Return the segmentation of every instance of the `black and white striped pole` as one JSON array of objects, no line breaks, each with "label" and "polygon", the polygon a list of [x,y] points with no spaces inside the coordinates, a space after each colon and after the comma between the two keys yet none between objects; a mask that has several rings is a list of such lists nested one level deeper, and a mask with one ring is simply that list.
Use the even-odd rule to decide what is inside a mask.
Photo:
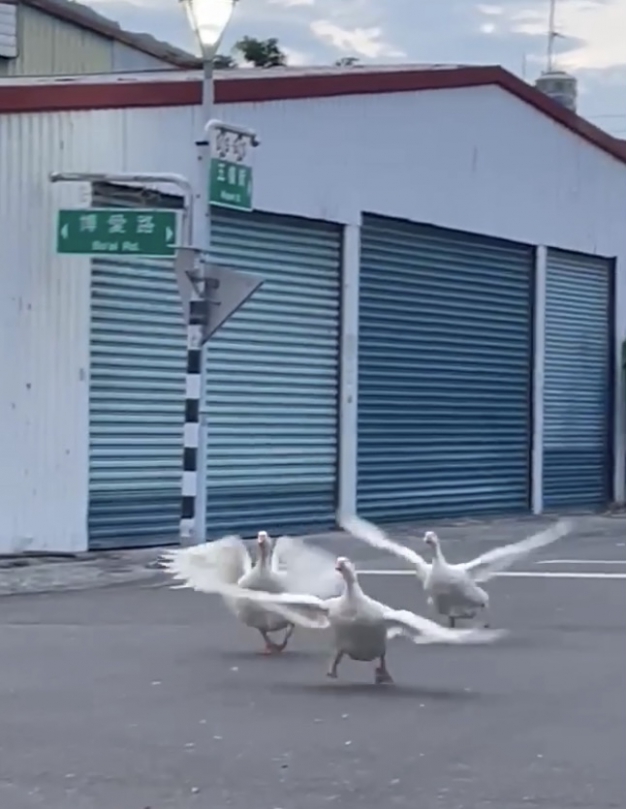
[{"label": "black and white striped pole", "polygon": [[[194,544],[202,539],[195,539],[198,532],[196,518],[196,507],[200,483],[198,473],[198,456],[200,445],[200,412],[203,376],[202,371],[204,308],[203,300],[194,294],[189,304],[187,335],[184,423],[183,444],[183,470],[180,529],[181,544]],[[204,528],[200,526],[202,533],[198,535],[203,538]]]}]

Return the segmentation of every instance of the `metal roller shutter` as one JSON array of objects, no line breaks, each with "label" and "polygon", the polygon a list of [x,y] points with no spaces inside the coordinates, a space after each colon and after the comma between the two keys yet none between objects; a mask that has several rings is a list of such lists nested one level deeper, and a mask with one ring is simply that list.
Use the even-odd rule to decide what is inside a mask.
[{"label": "metal roller shutter", "polygon": [[417,518],[524,512],[529,508],[531,419],[532,291],[534,252],[528,246],[368,215],[363,221],[360,293],[359,391],[358,412],[358,510],[365,516],[386,521],[409,521]]},{"label": "metal roller shutter", "polygon": [[141,544],[155,539],[176,538],[179,528],[185,358],[185,333],[178,293],[171,264],[154,260],[126,262],[99,259],[92,262],[92,336],[90,386],[90,415],[91,429],[89,531],[91,547]]},{"label": "metal roller shutter", "polygon": [[[209,352],[209,385],[207,529],[211,537],[227,531],[294,530],[332,523],[335,506],[337,433],[340,230],[334,226],[267,215],[217,211],[214,215],[213,245],[216,261],[261,272],[268,278],[263,289],[213,338]],[[91,548],[149,544],[177,539],[179,528],[185,360],[185,332],[172,263],[152,259],[127,261],[98,259],[92,262],[90,420],[91,424],[89,530]],[[101,197],[95,204],[110,205],[113,201]]]},{"label": "metal roller shutter", "polygon": [[612,482],[611,440],[612,402],[611,342],[612,338],[612,261],[602,258],[548,250],[546,281],[543,496],[544,508],[553,509],[572,507],[594,508],[606,505],[611,496]]},{"label": "metal roller shutter", "polygon": [[336,225],[278,216],[215,212],[213,250],[217,261],[244,270],[256,270],[267,278],[263,286],[209,344],[208,361],[207,530],[211,537],[232,529],[248,535],[263,528],[271,532],[323,529],[333,525],[336,505],[341,229]]}]

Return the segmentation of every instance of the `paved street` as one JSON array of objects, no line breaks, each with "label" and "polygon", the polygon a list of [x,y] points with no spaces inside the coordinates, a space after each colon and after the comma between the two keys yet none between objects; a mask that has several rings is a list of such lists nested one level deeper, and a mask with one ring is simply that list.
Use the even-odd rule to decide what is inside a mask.
[{"label": "paved street", "polygon": [[[4,809],[314,809],[337,807],[348,809],[529,809],[620,809],[625,805],[624,753],[626,738],[626,579],[605,576],[626,573],[626,548],[612,537],[562,542],[521,571],[606,574],[601,578],[506,577],[490,583],[495,623],[511,628],[511,638],[492,648],[418,648],[403,640],[392,642],[388,663],[397,685],[376,688],[371,664],[343,663],[337,684],[324,678],[328,639],[325,634],[296,630],[290,651],[275,660],[260,656],[261,638],[235,621],[217,599],[161,586],[160,580],[75,592],[11,596],[0,599],[0,699],[3,711],[0,744],[0,806]],[[365,590],[394,605],[423,610],[424,600],[412,578],[405,575],[362,575]],[[366,548],[361,568],[401,567],[392,560]],[[469,558],[478,548],[450,542],[452,558]],[[560,560],[557,564],[540,564],[550,557]]]}]

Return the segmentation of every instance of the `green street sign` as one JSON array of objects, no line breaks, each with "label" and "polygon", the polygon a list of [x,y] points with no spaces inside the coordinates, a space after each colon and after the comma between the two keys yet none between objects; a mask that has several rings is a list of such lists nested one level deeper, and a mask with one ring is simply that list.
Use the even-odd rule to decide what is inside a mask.
[{"label": "green street sign", "polygon": [[218,159],[212,159],[210,171],[210,203],[214,205],[248,211],[252,210],[252,167]]},{"label": "green street sign", "polygon": [[132,209],[104,209],[87,208],[59,210],[58,215],[56,237],[57,252],[61,254],[90,255],[128,255],[162,257],[174,257],[177,238],[177,213],[172,210]]},{"label": "green street sign", "polygon": [[215,128],[211,133],[211,158],[209,176],[209,200],[212,205],[247,211],[252,210],[253,182],[252,157],[253,148],[250,137],[230,129],[225,124]]}]

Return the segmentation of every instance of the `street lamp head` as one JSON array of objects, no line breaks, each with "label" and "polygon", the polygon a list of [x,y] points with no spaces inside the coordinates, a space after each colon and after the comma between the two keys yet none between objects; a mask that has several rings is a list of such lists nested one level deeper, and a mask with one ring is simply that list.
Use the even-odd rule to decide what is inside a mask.
[{"label": "street lamp head", "polygon": [[212,61],[217,52],[224,32],[232,15],[233,9],[238,0],[181,0],[185,8],[189,22],[199,41],[202,57],[206,61]]}]

